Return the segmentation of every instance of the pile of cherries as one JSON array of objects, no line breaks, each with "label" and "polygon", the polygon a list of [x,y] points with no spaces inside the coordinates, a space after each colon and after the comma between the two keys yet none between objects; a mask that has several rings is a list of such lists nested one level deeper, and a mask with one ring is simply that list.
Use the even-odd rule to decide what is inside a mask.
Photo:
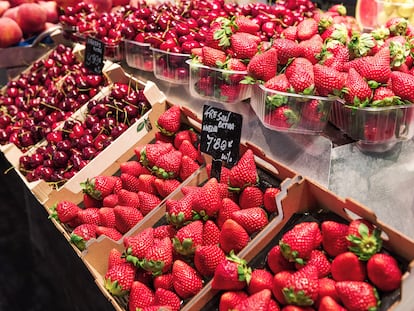
[{"label": "pile of cherries", "polygon": [[37,61],[26,71],[21,74],[14,80],[9,81],[2,90],[0,96],[0,144],[14,143],[20,150],[25,151],[43,139],[63,121],[70,117],[74,112],[96,95],[102,87],[108,84],[107,79],[102,75],[91,74],[77,57],[71,48],[59,44],[46,58]]},{"label": "pile of cherries", "polygon": [[35,149],[33,153],[29,152],[19,158],[19,169],[29,182],[43,180],[50,183],[53,188],[58,188],[75,175],[119,136],[123,133],[145,113],[151,108],[141,89],[133,88],[129,84],[114,83],[111,87],[109,94],[99,99],[95,97],[87,103],[88,113],[80,120],[73,118],[68,119],[61,127],[47,134],[45,142]]}]

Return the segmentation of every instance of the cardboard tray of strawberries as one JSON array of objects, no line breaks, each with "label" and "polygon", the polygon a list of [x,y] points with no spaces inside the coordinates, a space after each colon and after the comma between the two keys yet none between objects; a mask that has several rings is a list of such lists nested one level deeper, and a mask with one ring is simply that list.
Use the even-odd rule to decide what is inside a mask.
[{"label": "cardboard tray of strawberries", "polygon": [[[132,250],[139,239],[148,238],[149,231],[158,237],[163,234],[159,240],[168,240],[169,252],[174,248],[174,256],[169,258],[167,267],[163,266],[162,275],[172,275],[183,268],[196,275],[196,281],[190,279],[177,281],[179,277],[175,275],[176,284],[169,287],[169,291],[174,293],[175,301],[178,299],[180,305],[191,305],[192,296],[210,281],[212,272],[206,272],[193,262],[197,246],[204,246],[206,252],[211,247],[219,250],[222,256],[233,248],[238,252],[254,240],[258,232],[267,226],[271,220],[278,216],[275,198],[284,182],[296,176],[292,171],[272,160],[268,160],[265,154],[258,148],[252,145],[241,145],[242,156],[239,161],[240,165],[245,165],[246,159],[255,159],[256,168],[248,174],[254,177],[255,184],[259,175],[259,186],[244,187],[245,194],[239,193],[230,193],[227,182],[219,182],[214,178],[210,178],[211,159],[206,157],[206,166],[201,168],[164,201],[160,207],[155,209],[125,235],[123,239],[116,242],[104,236],[89,244],[83,253],[82,258],[94,277],[98,286],[117,310],[125,310],[132,306],[144,306],[136,301],[135,288],[145,282],[146,290],[155,294],[158,282],[151,273],[158,274],[156,267],[144,263],[150,259],[146,258],[133,259],[138,255]],[[107,281],[116,269],[111,262],[120,260],[120,264],[124,266],[127,257],[130,265],[134,263],[137,275],[142,276],[141,283],[130,284],[123,294],[119,295]],[[253,215],[254,220],[250,222],[250,229],[248,224],[241,225],[242,219],[237,222],[230,218],[230,214],[236,210],[245,215]],[[232,168],[223,169],[220,180],[227,180],[231,170],[237,172],[237,164]],[[197,284],[189,292],[177,285],[193,281]],[[268,189],[270,198],[264,206],[264,192]],[[257,193],[260,193],[262,203],[253,203]],[[193,236],[194,242],[189,245],[185,235]],[[220,238],[222,248],[216,246]],[[212,241],[203,245],[205,239]],[[240,208],[239,204],[244,207],[244,211]],[[112,260],[115,252],[116,260]],[[249,194],[250,190],[256,194]]]},{"label": "cardboard tray of strawberries", "polygon": [[[214,289],[207,287],[192,300],[192,305],[185,310],[219,310],[220,303],[236,309],[242,305],[246,306],[253,302],[255,306],[276,304],[281,308],[285,305],[297,305],[315,310],[328,306],[334,306],[339,310],[349,310],[360,304],[365,311],[370,307],[377,307],[377,310],[409,310],[412,306],[412,300],[410,296],[414,282],[412,271],[414,263],[414,241],[379,220],[372,211],[350,199],[343,199],[309,180],[300,178],[285,189],[277,198],[277,204],[280,209],[281,217],[276,219],[264,230],[260,233],[251,245],[239,253],[239,257],[244,259],[251,270],[251,280],[239,289],[241,296],[231,296],[228,289]],[[316,285],[313,291],[306,287],[301,288],[311,300],[289,299],[282,293],[296,284],[294,280],[300,280],[302,276],[299,271],[311,270],[315,267],[313,278]],[[361,238],[360,242],[369,237],[370,252],[359,254],[355,239],[347,240],[348,235]],[[311,247],[307,249],[298,245],[308,238]],[[247,297],[251,298],[236,307],[237,302]],[[316,255],[304,255],[311,249]],[[269,278],[268,282],[263,281],[265,273]],[[361,232],[361,222],[367,226]],[[228,297],[232,297],[233,301],[228,305]],[[299,258],[307,258],[300,264]],[[261,275],[261,279],[255,279],[255,275]],[[312,283],[307,275],[306,282]],[[299,250],[297,257],[293,250]],[[266,270],[259,274],[256,270]],[[221,276],[215,274],[213,279]],[[285,247],[289,245],[291,252]],[[361,237],[361,233],[368,236]]]}]

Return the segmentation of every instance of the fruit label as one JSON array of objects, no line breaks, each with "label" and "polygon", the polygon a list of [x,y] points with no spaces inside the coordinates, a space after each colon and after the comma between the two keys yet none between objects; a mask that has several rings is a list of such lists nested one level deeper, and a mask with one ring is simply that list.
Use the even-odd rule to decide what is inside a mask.
[{"label": "fruit label", "polygon": [[201,151],[206,153],[212,156],[214,160],[213,163],[219,163],[223,161],[230,165],[233,165],[237,163],[239,156],[240,141],[242,125],[242,115],[210,106],[204,105],[203,110],[201,134],[200,147]]},{"label": "fruit label", "polygon": [[91,37],[87,37],[85,48],[84,66],[91,71],[96,74],[102,74],[102,70],[104,65],[104,54],[105,46],[103,42],[97,39]]}]

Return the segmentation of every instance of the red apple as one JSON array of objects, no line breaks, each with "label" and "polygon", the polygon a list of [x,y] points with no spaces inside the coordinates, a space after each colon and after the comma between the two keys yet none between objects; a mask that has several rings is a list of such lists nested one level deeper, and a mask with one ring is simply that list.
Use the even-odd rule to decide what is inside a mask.
[{"label": "red apple", "polygon": [[23,32],[24,36],[32,35],[44,30],[47,18],[47,14],[44,8],[42,8],[39,4],[35,3],[25,3],[18,6],[16,20]]},{"label": "red apple", "polygon": [[84,2],[88,4],[92,4],[99,13],[108,12],[110,12],[112,8],[112,0],[85,0]]},{"label": "red apple", "polygon": [[11,7],[3,13],[2,17],[8,17],[16,21],[17,19],[17,13],[18,7]]},{"label": "red apple", "polygon": [[17,23],[17,22],[10,18],[6,17],[0,17],[0,29],[2,30],[0,33],[0,48],[6,48],[15,45],[21,41],[23,35],[22,31]]},{"label": "red apple", "polygon": [[4,12],[8,10],[10,8],[10,4],[9,1],[4,0],[0,0],[0,17],[2,16]]},{"label": "red apple", "polygon": [[9,0],[11,7],[16,7],[24,3],[33,3],[36,1],[34,0]]},{"label": "red apple", "polygon": [[58,23],[59,19],[58,6],[56,2],[57,1],[38,1],[38,4],[45,9],[47,17],[47,22],[54,23]]}]

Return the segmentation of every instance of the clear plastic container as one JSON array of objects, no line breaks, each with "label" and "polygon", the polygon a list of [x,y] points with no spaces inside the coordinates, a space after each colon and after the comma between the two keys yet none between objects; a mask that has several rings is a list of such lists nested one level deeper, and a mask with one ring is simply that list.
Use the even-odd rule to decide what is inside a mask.
[{"label": "clear plastic container", "polygon": [[306,134],[317,134],[323,131],[326,126],[332,105],[338,99],[334,98],[315,96],[308,96],[292,93],[281,92],[269,89],[260,84],[253,85],[252,95],[250,103],[254,111],[265,127],[276,131],[297,133]]},{"label": "clear plastic container", "polygon": [[170,52],[154,48],[151,48],[153,55],[153,68],[155,77],[161,80],[166,81],[173,84],[187,84],[189,80],[189,67],[186,62],[191,56],[190,54],[186,54]]},{"label": "clear plastic container", "polygon": [[377,22],[378,26],[384,25],[390,18],[397,17],[402,17],[407,19],[409,23],[414,24],[414,1],[408,1],[400,0],[402,1],[384,0],[376,0],[377,8]]},{"label": "clear plastic container", "polygon": [[239,83],[247,75],[247,71],[233,71],[210,67],[190,61],[187,61],[190,67],[190,78],[189,87],[191,95],[198,98],[220,102],[226,104],[236,104],[251,97],[251,85]]},{"label": "clear plastic container", "polygon": [[364,151],[375,152],[384,152],[389,150],[398,142],[410,139],[414,136],[414,105],[407,105],[384,107],[370,107],[360,108],[347,105],[341,102],[336,102],[333,106],[330,115],[330,122],[336,126],[351,138],[357,141],[358,147]]},{"label": "clear plastic container", "polygon": [[151,45],[148,43],[143,43],[125,39],[124,41],[125,55],[126,61],[129,67],[137,69],[148,72],[153,72],[153,53],[151,49]]}]

